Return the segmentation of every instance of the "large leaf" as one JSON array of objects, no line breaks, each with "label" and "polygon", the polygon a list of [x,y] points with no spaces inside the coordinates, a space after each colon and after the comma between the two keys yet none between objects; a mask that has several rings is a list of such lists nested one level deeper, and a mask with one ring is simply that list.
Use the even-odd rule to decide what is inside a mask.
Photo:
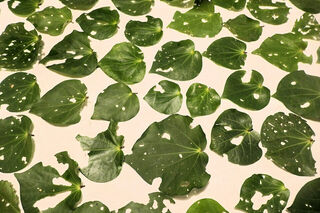
[{"label": "large leaf", "polygon": [[320,0],[290,0],[290,2],[300,9],[306,12],[313,13],[313,14],[320,13]]},{"label": "large leaf", "polygon": [[300,19],[296,21],[294,26],[292,30],[293,33],[299,35],[301,38],[306,39],[311,39],[319,41],[320,39],[320,25],[316,19],[314,15],[308,13],[304,13],[300,18]]},{"label": "large leaf", "polygon": [[320,121],[319,106],[320,108],[320,93],[319,95],[320,87],[320,77],[306,74],[304,71],[297,71],[291,73],[287,75],[279,82],[277,92],[272,96],[282,102],[289,110],[307,119],[318,121]]},{"label": "large leaf", "polygon": [[292,33],[285,34],[276,34],[271,37],[269,37],[265,40],[263,42],[260,47],[252,53],[262,57],[270,63],[280,68],[281,69],[289,72],[298,70],[298,63],[300,62],[310,64],[312,63],[312,56],[305,55],[303,51],[307,48],[308,43],[303,41],[301,37]]},{"label": "large leaf", "polygon": [[100,60],[99,65],[103,72],[115,80],[121,82],[128,84],[134,84],[142,81],[145,75],[146,69],[146,65],[144,61],[143,62],[144,56],[141,51],[138,47],[133,44],[129,42],[123,42],[113,46],[111,50]]},{"label": "large leaf", "polygon": [[197,201],[193,204],[189,208],[186,213],[228,213],[218,202],[212,199],[206,198],[207,199],[202,199]]},{"label": "large leaf", "polygon": [[143,22],[130,20],[126,25],[125,31],[125,35],[128,40],[134,44],[140,46],[151,46],[156,44],[161,40],[163,33],[162,29],[163,27],[163,23],[161,19],[159,18],[155,18],[151,16],[147,16],[147,22]]},{"label": "large leaf", "polygon": [[72,9],[79,10],[88,10],[92,8],[98,1],[99,0],[60,0],[63,4]]},{"label": "large leaf", "polygon": [[196,0],[160,0],[172,6],[183,8],[187,8],[192,7],[195,3]]},{"label": "large leaf", "polygon": [[98,134],[95,138],[91,138],[84,136],[78,135],[76,138],[80,143],[83,150],[88,152],[89,157],[89,161],[87,166],[81,169],[81,172],[89,179],[95,182],[107,182],[112,180],[118,176],[121,172],[122,166],[124,159],[124,155],[122,150],[124,141],[124,136],[117,136],[117,123],[111,121],[107,130]]},{"label": "large leaf", "polygon": [[34,12],[43,2],[43,0],[9,0],[8,2],[8,6],[11,11],[15,14],[19,16],[23,16],[24,17],[28,16]]},{"label": "large leaf", "polygon": [[109,209],[102,203],[98,201],[91,201],[83,204],[77,208],[72,212],[77,213],[110,213]]},{"label": "large leaf", "polygon": [[[62,75],[75,78],[82,77],[89,75],[97,68],[97,60],[96,53],[91,49],[90,45],[90,41],[86,33],[75,31],[68,35],[61,41],[54,46],[46,57],[39,62],[46,65],[49,61],[51,65],[47,65],[47,68]],[[60,63],[62,59],[64,62]]]},{"label": "large leaf", "polygon": [[222,7],[226,9],[234,11],[238,11],[242,10],[245,6],[246,4],[246,0],[213,0],[213,3],[218,6]]},{"label": "large leaf", "polygon": [[139,101],[137,95],[131,91],[131,89],[126,85],[122,83],[118,83],[111,85],[107,88],[101,93],[100,93],[98,97],[95,105],[94,112],[91,119],[98,120],[103,120],[120,122],[129,120],[136,116],[139,111],[140,107]]},{"label": "large leaf", "polygon": [[124,13],[128,15],[135,16],[143,15],[149,13],[151,10],[154,4],[154,0],[133,0],[135,1],[129,0],[112,0],[113,3],[117,9]]},{"label": "large leaf", "polygon": [[206,186],[211,176],[205,171],[208,160],[207,154],[203,151],[206,146],[206,137],[200,126],[191,128],[190,124],[192,123],[193,119],[189,117],[175,114],[161,121],[152,123],[133,146],[131,155],[126,156],[126,161],[147,183],[152,184],[153,180],[160,177],[162,180],[159,190],[169,195],[184,195],[189,193],[192,189]]},{"label": "large leaf", "polygon": [[[276,179],[275,179],[268,175],[262,174],[255,174],[250,177],[246,179],[241,188],[240,194],[241,198],[239,202],[235,208],[250,213],[264,213],[266,212],[271,213],[280,212],[284,209],[287,204],[288,199],[290,195],[290,191],[286,188],[282,182]],[[260,206],[257,210],[253,209],[253,204],[252,199],[257,191],[263,195],[261,196],[272,196],[268,201]]]},{"label": "large leaf", "polygon": [[11,75],[4,79],[0,84],[0,106],[4,104],[8,104],[6,109],[11,112],[19,112],[27,110],[31,108],[33,104],[35,104],[40,98],[40,91],[39,86],[36,81],[36,76],[26,73],[20,72]]},{"label": "large leaf", "polygon": [[245,64],[245,60],[247,56],[246,49],[246,44],[243,42],[239,40],[235,39],[231,37],[223,37],[213,42],[202,55],[208,58],[217,64],[231,69],[239,69]]},{"label": "large leaf", "polygon": [[76,20],[76,21],[80,26],[84,32],[88,34],[91,37],[100,40],[108,39],[109,38],[116,34],[118,30],[118,25],[120,21],[119,18],[119,14],[116,10],[112,10],[108,7],[101,7],[103,8],[96,9],[89,13],[85,13],[79,16]]},{"label": "large leaf", "polygon": [[0,38],[0,56],[1,54],[0,63],[0,68],[4,68],[10,70],[24,70],[31,69],[33,65],[36,61],[40,53],[41,45],[41,36],[37,34],[36,30],[28,31],[24,28],[24,23],[21,22],[13,24],[9,24],[1,35]]},{"label": "large leaf", "polygon": [[7,173],[15,172],[24,168],[30,163],[33,157],[34,149],[34,142],[32,138],[33,125],[31,120],[27,116],[15,117],[10,116],[4,119],[0,119],[0,172]]},{"label": "large leaf", "polygon": [[298,116],[290,113],[289,115],[280,112],[267,117],[262,126],[261,131],[261,140],[262,144],[267,150],[265,156],[273,161],[276,165],[293,174],[301,176],[312,176],[316,174],[315,161],[312,156],[311,147],[314,142],[311,136],[314,136],[314,132],[307,123],[307,122]]},{"label": "large leaf", "polygon": [[[211,143],[210,148],[215,152],[220,155],[227,154],[229,161],[236,164],[243,165],[247,165],[252,164],[259,160],[262,155],[262,151],[259,146],[260,138],[259,133],[253,130],[252,122],[251,118],[246,113],[240,112],[235,109],[228,109],[221,114],[216,121],[212,129],[211,134]],[[239,145],[234,144],[233,140],[238,138],[242,139]]]},{"label": "large leaf", "polygon": [[185,81],[190,80],[198,76],[201,71],[202,67],[202,57],[199,51],[195,51],[195,47],[193,41],[189,40],[184,40],[177,42],[171,41],[163,45],[161,50],[158,51],[155,57],[150,73],[155,73],[174,80]]},{"label": "large leaf", "polygon": [[247,71],[241,70],[233,73],[229,76],[225,84],[224,91],[222,97],[230,100],[236,104],[244,108],[252,110],[258,110],[262,109],[267,106],[270,100],[270,90],[262,85],[264,80],[262,75],[258,72],[252,69],[251,77],[249,82],[243,82],[242,78],[243,78],[246,72]]},{"label": "large leaf", "polygon": [[60,83],[41,97],[40,101],[32,106],[30,113],[32,113],[39,116],[48,122],[54,125],[59,126],[66,126],[78,123],[81,119],[80,114],[81,111],[86,102],[87,98],[86,94],[87,90],[86,86],[78,80],[67,80]]},{"label": "large leaf", "polygon": [[175,12],[173,19],[174,19],[169,25],[168,27],[183,33],[196,37],[213,37],[221,31],[222,27],[222,19],[219,13],[214,13],[214,6],[213,2],[208,2],[210,1],[206,0],[197,5],[195,5],[193,9],[190,10],[185,13],[181,13],[180,11]]},{"label": "large leaf", "polygon": [[218,93],[212,88],[200,83],[193,83],[189,88],[186,95],[187,97],[187,107],[192,117],[208,115],[214,113],[219,106],[220,106],[221,100],[221,99]]},{"label": "large leaf", "polygon": [[10,182],[1,180],[0,183],[0,211],[4,213],[20,213],[19,203],[19,199],[17,195],[15,190]]}]

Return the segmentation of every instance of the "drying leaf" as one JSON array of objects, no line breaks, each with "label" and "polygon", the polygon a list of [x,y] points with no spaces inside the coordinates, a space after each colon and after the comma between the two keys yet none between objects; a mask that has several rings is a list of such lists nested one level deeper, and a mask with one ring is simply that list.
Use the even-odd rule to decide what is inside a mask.
[{"label": "drying leaf", "polygon": [[13,187],[13,186],[10,182],[1,180],[0,183],[0,211],[4,213],[19,213],[21,212],[19,206],[19,199],[17,195],[16,196],[16,191]]},{"label": "drying leaf", "polygon": [[320,40],[320,25],[316,19],[314,15],[308,13],[304,13],[303,16],[301,16],[299,20],[296,21],[292,31],[295,34],[300,36],[301,38],[306,39],[312,39],[318,41]]},{"label": "drying leaf", "polygon": [[25,17],[28,16],[34,12],[43,2],[43,0],[9,0],[8,2],[8,6],[11,11],[15,14],[19,16]]},{"label": "drying leaf", "polygon": [[99,0],[60,0],[63,4],[72,9],[77,10],[88,10],[92,8],[98,1]]},{"label": "drying leaf", "polygon": [[202,199],[197,201],[188,209],[186,213],[206,213],[204,212],[213,213],[228,213],[218,202],[212,199],[208,199]]},{"label": "drying leaf", "polygon": [[135,1],[129,0],[112,0],[113,3],[117,9],[124,13],[128,15],[135,16],[144,15],[150,12],[154,4],[154,0],[133,0]]}]

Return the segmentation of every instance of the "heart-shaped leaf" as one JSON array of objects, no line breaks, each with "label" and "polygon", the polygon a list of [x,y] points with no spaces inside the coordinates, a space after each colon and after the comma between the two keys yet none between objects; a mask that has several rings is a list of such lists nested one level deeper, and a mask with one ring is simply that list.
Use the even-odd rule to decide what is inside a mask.
[{"label": "heart-shaped leaf", "polygon": [[299,35],[301,38],[306,39],[312,39],[318,41],[320,40],[320,25],[316,19],[314,15],[308,13],[304,13],[300,18],[300,19],[296,21],[292,31],[295,34]]},{"label": "heart-shaped leaf", "polygon": [[76,213],[110,213],[109,209],[102,203],[98,201],[91,201],[83,204],[77,208],[72,212]]},{"label": "heart-shaped leaf", "polygon": [[172,6],[183,8],[188,8],[194,6],[196,0],[160,0]]},{"label": "heart-shaped leaf", "polygon": [[175,114],[161,121],[152,123],[133,146],[131,155],[126,156],[126,161],[147,183],[152,184],[154,179],[160,177],[162,180],[159,190],[168,195],[183,195],[188,194],[193,188],[203,188],[208,182],[211,176],[205,171],[208,160],[207,154],[203,151],[206,146],[206,136],[199,125],[193,128],[189,127],[193,120],[191,117]]},{"label": "heart-shaped leaf", "polygon": [[246,2],[246,0],[213,0],[213,3],[216,5],[229,10],[235,11],[239,11],[243,9],[244,9]]},{"label": "heart-shaped leaf", "polygon": [[306,12],[313,13],[313,14],[320,13],[320,0],[290,0],[290,2],[300,9]]},{"label": "heart-shaped leaf", "polygon": [[88,10],[92,8],[98,1],[99,0],[60,0],[63,4],[72,9],[77,10]]},{"label": "heart-shaped leaf", "polygon": [[206,212],[211,213],[228,213],[218,202],[212,199],[206,198],[207,199],[202,199],[197,201],[188,209],[186,213],[202,213]]},{"label": "heart-shaped leaf", "polygon": [[43,2],[43,0],[9,0],[8,2],[8,6],[11,11],[15,14],[19,16],[25,17],[28,16],[34,12]]},{"label": "heart-shaped leaf", "polygon": [[150,12],[154,4],[154,0],[133,0],[135,1],[129,0],[112,0],[113,3],[117,9],[124,13],[128,15],[135,16],[144,15]]},{"label": "heart-shaped leaf", "polygon": [[19,206],[19,199],[17,195],[16,196],[16,191],[13,187],[13,186],[10,182],[1,180],[0,183],[0,211],[4,213],[6,212],[11,213],[19,213],[21,212]]}]

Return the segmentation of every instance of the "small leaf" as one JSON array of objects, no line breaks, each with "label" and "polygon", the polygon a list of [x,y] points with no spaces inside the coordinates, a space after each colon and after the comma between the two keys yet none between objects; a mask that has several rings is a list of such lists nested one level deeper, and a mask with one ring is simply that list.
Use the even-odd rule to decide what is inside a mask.
[{"label": "small leaf", "polygon": [[300,9],[306,12],[312,13],[315,14],[320,13],[320,0],[290,0],[290,2]]},{"label": "small leaf", "polygon": [[101,7],[103,8],[96,9],[89,13],[84,13],[77,18],[76,21],[80,26],[84,32],[88,34],[91,37],[100,40],[108,39],[109,38],[116,34],[118,30],[118,25],[120,21],[119,18],[119,14],[116,10],[112,10],[111,11],[109,7]]},{"label": "small leaf", "polygon": [[87,100],[86,93],[87,95],[87,87],[78,80],[67,80],[60,83],[41,97],[40,101],[32,106],[30,113],[32,113],[39,116],[48,122],[53,125],[60,126],[67,126],[78,123],[81,120],[80,113]]},{"label": "small leaf", "polygon": [[189,88],[186,95],[187,97],[187,107],[192,117],[208,115],[214,113],[219,106],[220,106],[221,100],[221,99],[218,93],[212,88],[200,83],[193,83]]},{"label": "small leaf", "polygon": [[15,14],[19,16],[26,17],[33,13],[43,2],[43,0],[9,0],[8,2],[8,6],[11,11]]},{"label": "small leaf", "polygon": [[88,10],[92,8],[98,1],[99,0],[60,0],[63,4],[72,9],[77,10]]},{"label": "small leaf", "polygon": [[280,112],[267,117],[262,126],[261,131],[261,139],[263,147],[267,148],[267,153],[265,154],[267,158],[272,160],[277,166],[293,174],[301,176],[312,176],[316,174],[315,162],[312,156],[311,147],[314,141],[311,137],[315,134],[305,120],[293,114],[285,115],[284,113]]},{"label": "small leaf", "polygon": [[0,211],[4,213],[6,212],[9,213],[19,213],[21,212],[19,206],[19,199],[17,195],[16,196],[16,191],[13,187],[13,186],[10,182],[1,180],[0,183]]},{"label": "small leaf", "polygon": [[100,60],[99,65],[103,72],[115,80],[127,84],[133,84],[138,83],[142,81],[145,75],[146,69],[146,65],[143,60],[144,56],[142,52],[138,47],[133,44],[129,42],[123,42],[113,46],[111,50]]},{"label": "small leaf", "polygon": [[186,213],[206,213],[204,212],[213,213],[228,213],[218,202],[212,199],[211,199],[205,198],[207,199],[202,199],[197,201],[188,209]]},{"label": "small leaf", "polygon": [[308,13],[304,13],[300,18],[300,19],[296,21],[294,26],[292,32],[297,35],[304,39],[312,39],[318,41],[320,41],[320,32],[319,34],[320,29],[320,25],[316,19],[314,15]]},{"label": "small leaf", "polygon": [[178,42],[171,41],[163,45],[161,50],[158,51],[155,57],[150,73],[155,73],[173,80],[184,81],[190,80],[198,76],[201,71],[202,67],[202,57],[199,51],[195,51],[194,42],[190,40],[183,40]]},{"label": "small leaf", "polygon": [[223,37],[213,42],[203,54],[203,56],[207,57],[208,58],[217,64],[224,67],[232,69],[239,69],[245,64],[246,56],[247,58],[246,49],[246,44],[243,42],[239,40],[235,39],[231,37]]},{"label": "small leaf", "polygon": [[176,113],[180,110],[182,103],[183,97],[180,91],[180,88],[178,84],[165,80],[163,80],[158,83],[162,90],[158,91],[156,87],[157,86],[153,86],[144,97],[144,99],[152,108],[161,113],[168,114],[172,114]]},{"label": "small leaf", "polygon": [[140,46],[151,46],[156,44],[161,40],[163,33],[162,29],[163,25],[163,21],[159,18],[155,18],[151,16],[147,16],[147,22],[143,22],[130,20],[126,25],[125,31],[125,35],[128,40],[134,44]]},{"label": "small leaf", "polygon": [[229,10],[235,11],[239,11],[244,9],[246,2],[246,0],[213,0],[213,3],[216,5]]},{"label": "small leaf", "polygon": [[154,4],[154,0],[133,0],[135,1],[129,0],[112,0],[112,1],[116,8],[127,15],[136,16],[144,15],[150,12]]},{"label": "small leaf", "polygon": [[99,95],[96,102],[93,115],[92,115],[91,119],[96,120],[105,120],[110,121],[112,120],[116,122],[120,122],[129,120],[136,116],[139,111],[140,107],[139,101],[137,95],[131,91],[131,89],[126,85],[122,83],[118,83],[111,85],[107,88],[101,93]]},{"label": "small leaf", "polygon": [[195,3],[196,0],[160,0],[172,6],[183,8],[187,8],[192,7]]},{"label": "small leaf", "polygon": [[[262,151],[259,146],[260,138],[259,133],[253,130],[252,122],[251,118],[246,113],[240,112],[235,109],[228,109],[221,114],[216,121],[212,129],[211,134],[211,143],[210,148],[215,152],[220,155],[227,154],[229,161],[236,164],[243,165],[249,165],[254,163],[260,159],[262,155]],[[238,138],[242,139],[240,145],[232,144],[233,140]]]},{"label": "small leaf", "polygon": [[110,213],[109,209],[102,203],[98,201],[91,201],[83,204],[79,207],[74,210],[73,212],[76,213]]}]

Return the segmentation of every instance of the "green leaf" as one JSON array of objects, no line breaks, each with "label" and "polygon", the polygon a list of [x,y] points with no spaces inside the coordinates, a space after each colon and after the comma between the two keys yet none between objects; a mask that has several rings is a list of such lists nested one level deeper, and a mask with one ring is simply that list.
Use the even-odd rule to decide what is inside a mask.
[{"label": "green leaf", "polygon": [[300,9],[306,12],[313,13],[313,14],[320,13],[320,0],[290,0],[290,2]]},{"label": "green leaf", "polygon": [[62,34],[67,25],[72,21],[72,14],[70,10],[66,7],[60,8],[55,8],[50,6],[41,11],[34,13],[27,18],[28,21],[32,23],[37,30],[38,31],[42,33],[48,34],[52,36],[56,36]]},{"label": "green leaf", "polygon": [[128,40],[134,44],[140,46],[151,46],[156,44],[161,40],[163,33],[162,29],[163,27],[163,23],[161,19],[159,18],[155,18],[151,16],[147,16],[147,22],[143,22],[130,20],[126,25],[125,31],[125,35]]},{"label": "green leaf", "polygon": [[185,13],[181,13],[180,11],[176,11],[173,18],[174,20],[170,23],[168,27],[183,33],[196,37],[213,37],[219,33],[222,29],[222,19],[219,13],[214,13],[214,4],[207,0],[202,2],[198,5],[195,5],[193,9],[190,10]]},{"label": "green leaf", "polygon": [[78,80],[67,80],[60,83],[41,97],[40,101],[32,106],[30,113],[37,115],[53,125],[60,126],[67,126],[78,123],[81,120],[80,113],[87,100],[86,93],[87,95],[87,87]]},{"label": "green leaf", "polygon": [[285,3],[280,1],[281,0],[272,1],[274,0],[249,0],[247,4],[247,7],[252,16],[253,16],[261,21],[269,24],[278,25],[285,23],[288,21],[288,16],[290,8],[288,7],[287,7]]},{"label": "green leaf", "polygon": [[260,22],[256,20],[250,18],[243,14],[242,14],[233,19],[230,19],[226,22],[224,26],[234,34],[237,38],[247,42],[256,41],[259,39],[262,33],[262,26],[260,26]]},{"label": "green leaf", "polygon": [[299,36],[292,33],[286,34],[276,34],[271,37],[269,37],[265,40],[263,42],[259,48],[251,53],[258,55],[262,57],[270,63],[276,66],[285,71],[291,72],[298,70],[298,63],[300,62],[310,64],[312,63],[312,56],[308,56],[304,54],[304,50],[306,50],[308,43],[303,41]]},{"label": "green leaf", "polygon": [[201,71],[202,67],[202,57],[199,51],[195,51],[195,47],[193,41],[189,40],[184,40],[176,42],[171,41],[163,45],[161,50],[158,51],[155,57],[150,73],[155,73],[173,80],[184,81],[190,80],[198,76]]},{"label": "green leaf", "polygon": [[118,30],[118,25],[120,21],[119,18],[119,14],[116,10],[112,10],[108,7],[101,7],[103,8],[96,9],[89,13],[85,13],[79,16],[76,20],[76,21],[80,26],[84,32],[88,34],[91,37],[100,40],[108,39],[109,38],[116,34]]},{"label": "green leaf", "polygon": [[25,17],[28,16],[34,12],[43,2],[43,0],[9,0],[8,2],[8,6],[11,11],[15,14],[19,16]]},{"label": "green leaf", "polygon": [[139,111],[140,107],[139,101],[137,95],[131,91],[131,89],[126,85],[122,83],[118,83],[111,85],[107,88],[101,93],[99,95],[96,102],[93,115],[92,115],[91,119],[96,120],[105,120],[110,121],[112,120],[116,122],[120,122],[129,120],[136,116]]},{"label": "green leaf", "polygon": [[212,199],[211,199],[205,198],[207,199],[202,199],[197,201],[188,209],[186,213],[206,213],[204,212],[211,213],[228,213],[218,202]]},{"label": "green leaf", "polygon": [[317,51],[318,58],[317,63],[320,64],[320,46]]},{"label": "green leaf", "polygon": [[203,53],[203,56],[208,58],[217,64],[221,66],[223,66],[230,69],[239,69],[245,64],[246,56],[247,58],[246,49],[246,44],[243,42],[239,40],[235,39],[231,37],[223,37],[213,42],[207,49],[208,50]]},{"label": "green leaf", "polygon": [[[47,65],[47,68],[53,71],[65,76],[78,78],[90,75],[97,67],[97,57],[95,52],[91,49],[90,45],[90,41],[86,33],[75,31],[68,35],[61,41],[54,46],[46,57],[39,62],[45,65],[50,61],[50,65]],[[62,59],[64,62],[60,63]]]},{"label": "green leaf", "polygon": [[308,13],[304,13],[300,18],[300,19],[296,21],[292,31],[295,34],[300,36],[301,38],[306,39],[312,39],[318,41],[320,40],[320,32],[319,34],[320,29],[320,25],[316,19],[314,15]]},{"label": "green leaf", "polygon": [[[263,174],[255,174],[245,180],[244,184],[242,185],[240,194],[241,198],[239,202],[235,208],[249,213],[280,212],[284,209],[287,204],[290,195],[290,191],[284,186],[283,182],[273,178],[271,176]],[[263,196],[273,196],[266,203],[261,205],[261,206],[258,210],[253,209],[253,204],[252,199],[258,191]]]},{"label": "green leaf", "polygon": [[31,120],[27,116],[13,117],[12,116],[4,119],[0,119],[0,172],[5,173],[10,173],[18,171],[26,167],[31,161],[33,157],[34,149],[34,142],[32,138],[33,125]]},{"label": "green leaf", "polygon": [[79,10],[88,10],[92,8],[98,1],[99,0],[60,0],[63,4],[72,9]]},{"label": "green leaf", "polygon": [[307,119],[318,121],[320,121],[319,106],[320,108],[320,98],[319,100],[320,95],[319,90],[320,92],[320,77],[306,74],[304,71],[297,71],[291,73],[287,75],[279,82],[277,92],[272,96],[282,102],[289,110]]},{"label": "green leaf", "polygon": [[136,1],[128,0],[112,0],[113,3],[117,9],[124,13],[128,15],[135,16],[144,15],[150,12],[154,4],[154,0],[134,0]]},{"label": "green leaf", "polygon": [[36,81],[36,76],[26,73],[20,72],[11,75],[4,79],[0,84],[0,106],[3,104],[8,104],[6,109],[11,112],[19,112],[27,110],[31,108],[33,104],[35,104],[40,98],[40,91],[39,86]]},{"label": "green leaf", "polygon": [[158,83],[161,88],[161,89],[155,88],[158,86],[153,86],[144,97],[144,99],[152,108],[161,113],[168,114],[172,114],[177,113],[180,109],[182,104],[183,98],[182,94],[181,93],[179,85],[175,83],[165,80],[163,80]]},{"label": "green leaf", "polygon": [[[259,133],[253,130],[252,122],[251,118],[246,113],[240,112],[235,109],[227,109],[219,116],[214,125],[211,132],[211,143],[210,148],[215,152],[220,155],[227,154],[229,161],[236,164],[243,165],[249,165],[254,163],[260,159],[262,155],[262,151],[259,146],[260,138]],[[234,144],[234,140],[238,138],[241,139],[241,143],[238,145]]]},{"label": "green leaf", "polygon": [[91,201],[83,204],[79,207],[75,209],[74,213],[110,213],[109,209],[102,203],[98,201]]},{"label": "green leaf", "polygon": [[129,42],[123,42],[117,44],[113,46],[111,50],[100,60],[99,65],[103,72],[115,80],[127,84],[133,84],[138,83],[142,81],[145,75],[146,69],[146,65],[143,60],[144,56],[142,52],[138,47],[133,44]]},{"label": "green leaf", "polygon": [[206,186],[211,176],[205,171],[208,160],[207,154],[203,151],[206,146],[206,138],[202,129],[199,125],[193,128],[190,126],[193,120],[192,118],[176,114],[170,116],[162,121],[151,124],[134,145],[132,149],[132,154],[126,156],[126,161],[147,183],[152,184],[153,180],[160,177],[162,180],[159,190],[168,195],[184,195],[189,193],[192,189]]},{"label": "green leaf", "polygon": [[17,195],[16,196],[16,191],[13,187],[13,186],[10,182],[1,180],[0,183],[0,211],[4,213],[6,212],[11,213],[20,213],[19,203],[19,199]]},{"label": "green leaf", "polygon": [[312,156],[311,147],[314,141],[311,137],[315,134],[305,120],[293,114],[286,115],[280,112],[267,117],[262,126],[261,131],[261,139],[263,147],[267,148],[267,152],[265,156],[273,161],[279,167],[293,174],[301,176],[312,176],[316,174],[315,162]]},{"label": "green leaf", "polygon": [[10,70],[24,70],[31,69],[33,65],[37,60],[41,50],[41,36],[37,34],[36,30],[28,31],[24,28],[24,23],[20,22],[14,24],[10,24],[6,27],[4,32],[0,35],[0,68],[4,68]]},{"label": "green leaf", "polygon": [[212,88],[200,83],[193,83],[189,88],[186,95],[187,96],[187,100],[186,101],[189,112],[192,117],[208,115],[214,113],[219,106],[220,106],[221,100],[221,99],[218,93]]},{"label": "green leaf", "polygon": [[188,8],[194,6],[195,2],[195,0],[160,0],[172,6],[183,8]]},{"label": "green leaf", "polygon": [[77,135],[76,139],[80,142],[83,151],[89,152],[89,161],[87,166],[81,169],[81,173],[86,177],[92,181],[97,182],[107,182],[112,180],[118,176],[121,172],[122,166],[124,159],[124,155],[122,150],[124,141],[124,136],[117,136],[116,132],[118,127],[116,122],[111,121],[107,130],[98,134],[95,138],[91,138],[84,136]]},{"label": "green leaf", "polygon": [[[15,177],[16,177],[20,185],[20,195],[23,208],[25,212],[32,213],[37,213],[41,211],[38,208],[33,206],[36,202],[44,198],[54,196],[66,192],[70,193],[66,198],[53,208],[48,209],[41,212],[48,213],[52,213],[56,212],[63,213],[70,213],[74,209],[81,198],[81,180],[78,175],[79,172],[78,165],[75,161],[70,158],[67,152],[62,152],[55,155],[59,163],[66,164],[68,165],[68,169],[61,175],[59,174],[57,170],[50,166],[43,166],[42,162],[38,163],[28,170],[22,173],[15,173]],[[57,185],[53,183],[53,179],[62,178],[66,181],[72,185]]]},{"label": "green leaf", "polygon": [[232,73],[227,79],[222,97],[228,99],[234,103],[244,108],[251,110],[260,110],[267,106],[270,100],[270,90],[262,85],[264,80],[263,76],[258,72],[252,69],[251,77],[249,82],[243,82],[242,78],[245,76],[246,71],[242,70]]},{"label": "green leaf", "polygon": [[235,11],[239,11],[244,9],[246,2],[246,0],[213,0],[213,3],[216,5],[229,10]]}]

